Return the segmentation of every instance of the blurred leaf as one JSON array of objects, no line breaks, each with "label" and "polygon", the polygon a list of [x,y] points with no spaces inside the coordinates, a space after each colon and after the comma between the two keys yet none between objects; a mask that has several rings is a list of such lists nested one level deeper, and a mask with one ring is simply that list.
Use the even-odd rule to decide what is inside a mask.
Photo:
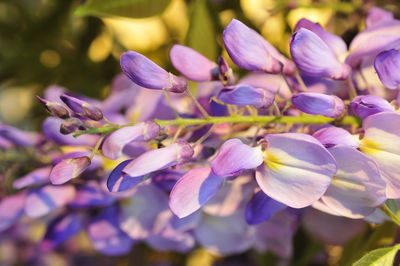
[{"label": "blurred leaf", "polygon": [[162,13],[170,3],[170,0],[88,0],[85,4],[81,5],[73,14],[83,16],[89,15],[100,16],[117,16],[122,17],[141,18],[153,16]]},{"label": "blurred leaf", "polygon": [[344,248],[344,252],[340,261],[340,265],[349,265],[367,252],[382,247],[391,245],[395,239],[397,228],[395,224],[391,222],[385,222],[375,228],[373,232],[369,236],[367,240],[365,234],[360,235],[346,244]]},{"label": "blurred leaf", "polygon": [[382,248],[374,250],[370,252],[364,256],[359,260],[352,265],[355,266],[392,266],[394,261],[395,256],[397,252],[400,248],[400,244],[395,246],[387,248]]},{"label": "blurred leaf", "polygon": [[216,40],[216,26],[214,22],[206,0],[195,0],[193,3],[191,15],[190,25],[187,37],[187,45],[215,62],[218,52],[218,46]]}]

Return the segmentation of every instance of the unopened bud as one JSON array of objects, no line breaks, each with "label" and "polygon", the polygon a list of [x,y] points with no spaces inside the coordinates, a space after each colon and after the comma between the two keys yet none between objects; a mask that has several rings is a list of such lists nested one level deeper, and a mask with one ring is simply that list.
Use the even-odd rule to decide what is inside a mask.
[{"label": "unopened bud", "polygon": [[70,134],[74,132],[79,129],[85,129],[85,128],[82,121],[80,119],[76,118],[70,118],[61,124],[60,129],[60,133],[66,135]]},{"label": "unopened bud", "polygon": [[70,117],[70,113],[65,107],[60,104],[56,102],[52,102],[42,98],[38,96],[35,97],[43,104],[43,105],[50,114],[57,117],[64,119],[66,119]]},{"label": "unopened bud", "polygon": [[60,96],[61,100],[72,110],[76,113],[92,120],[98,121],[102,119],[103,118],[103,114],[102,112],[99,108],[92,105],[84,101],[69,95],[64,94]]},{"label": "unopened bud", "polygon": [[226,85],[231,85],[235,83],[235,78],[232,70],[229,66],[226,60],[221,56],[219,57],[218,58],[218,62],[219,75],[219,79]]},{"label": "unopened bud", "polygon": [[98,107],[85,103],[82,105],[83,115],[86,117],[90,119],[95,121],[99,121],[99,120],[103,119],[103,115],[102,111]]}]

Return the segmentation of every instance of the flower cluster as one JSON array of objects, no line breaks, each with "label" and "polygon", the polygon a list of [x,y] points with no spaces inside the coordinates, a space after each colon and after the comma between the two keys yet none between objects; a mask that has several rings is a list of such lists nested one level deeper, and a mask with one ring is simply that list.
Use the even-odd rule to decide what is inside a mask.
[{"label": "flower cluster", "polygon": [[[47,89],[43,98],[37,97],[52,116],[43,121],[42,134],[24,132],[6,125],[0,125],[0,149],[7,151],[27,146],[36,148],[38,168],[15,180],[12,185],[14,193],[0,200],[0,230],[5,231],[25,215],[32,218],[52,217],[39,248],[46,250],[54,249],[82,230],[86,231],[95,249],[107,255],[127,254],[135,243],[143,240],[154,249],[187,252],[199,245],[219,254],[234,254],[253,248],[262,251],[269,250],[284,258],[289,258],[292,252],[291,239],[302,219],[308,229],[331,244],[341,243],[359,231],[361,220],[349,220],[342,217],[378,222],[385,219],[380,209],[388,199],[400,199],[400,115],[396,110],[397,101],[390,92],[400,87],[400,22],[389,13],[378,8],[372,8],[366,20],[366,28],[355,37],[348,48],[340,37],[326,31],[317,23],[304,19],[297,23],[290,41],[291,60],[284,56],[255,31],[236,19],[232,20],[223,32],[223,43],[232,62],[249,73],[239,79],[225,58],[219,57],[215,63],[189,47],[175,44],[170,51],[170,60],[180,76],[168,72],[137,51],[128,51],[121,55],[120,62],[123,73],[114,79],[109,97],[101,101],[70,93],[66,89],[54,86]],[[347,223],[349,231],[340,239],[334,234],[321,233],[321,226],[334,226],[343,222]],[[368,81],[376,71],[381,83],[373,84]],[[189,86],[189,81],[197,82],[196,96]]]}]

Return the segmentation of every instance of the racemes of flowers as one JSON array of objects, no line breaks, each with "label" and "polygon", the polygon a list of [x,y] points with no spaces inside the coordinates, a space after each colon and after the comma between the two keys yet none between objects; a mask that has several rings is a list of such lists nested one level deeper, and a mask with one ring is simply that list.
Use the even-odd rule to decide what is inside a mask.
[{"label": "racemes of flowers", "polygon": [[[123,73],[113,80],[109,97],[102,102],[71,93],[60,87],[49,87],[43,97],[37,97],[51,115],[43,124],[43,135],[22,132],[7,125],[0,125],[0,144],[2,149],[12,149],[18,146],[31,146],[48,159],[40,161],[41,167],[14,181],[13,186],[17,192],[4,198],[0,203],[0,230],[6,230],[23,215],[38,218],[58,210],[58,215],[50,224],[40,247],[51,250],[82,230],[86,230],[96,249],[108,255],[126,254],[137,241],[145,241],[155,249],[187,252],[198,244],[220,254],[238,253],[253,247],[259,250],[271,250],[285,259],[291,256],[291,239],[304,212],[312,208],[333,215],[376,222],[383,211],[400,226],[400,218],[384,203],[400,198],[400,116],[396,110],[398,101],[392,99],[382,85],[391,90],[399,89],[400,81],[400,22],[385,11],[373,7],[366,21],[366,28],[355,37],[349,48],[341,38],[323,29],[319,24],[302,18],[297,24],[290,41],[291,60],[284,56],[255,31],[236,19],[232,20],[223,32],[223,42],[230,59],[239,67],[250,72],[239,80],[225,58],[219,57],[215,63],[189,47],[175,44],[170,51],[170,60],[180,76],[168,72],[137,51],[127,51],[119,58]],[[383,84],[371,84],[364,70],[372,65]],[[49,143],[57,144],[61,149],[45,150]],[[196,94],[189,86],[189,81],[197,82]],[[10,204],[15,208],[4,212]]]}]

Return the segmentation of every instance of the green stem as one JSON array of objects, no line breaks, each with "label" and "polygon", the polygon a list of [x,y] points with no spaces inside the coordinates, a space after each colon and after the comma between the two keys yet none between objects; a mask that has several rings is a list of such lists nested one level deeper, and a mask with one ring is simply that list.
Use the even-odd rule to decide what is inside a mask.
[{"label": "green stem", "polygon": [[391,209],[385,204],[381,207],[381,209],[393,222],[399,226],[400,226],[400,219],[397,215],[393,213]]},{"label": "green stem", "polygon": [[[171,120],[153,120],[161,126],[175,125],[182,126],[213,124],[234,123],[245,123],[266,124],[271,123],[294,124],[327,124],[336,121],[335,119],[317,115],[313,116],[303,116],[299,117],[293,116],[243,116],[232,116],[216,117],[212,116],[201,118],[178,118]],[[117,126],[107,126],[100,128],[92,128],[85,131],[78,132],[73,135],[75,137],[85,134],[94,134],[101,133],[106,134],[114,131],[120,128],[136,124],[134,123]],[[347,116],[338,122],[343,125],[352,125],[359,126],[359,121],[354,116]]]}]

